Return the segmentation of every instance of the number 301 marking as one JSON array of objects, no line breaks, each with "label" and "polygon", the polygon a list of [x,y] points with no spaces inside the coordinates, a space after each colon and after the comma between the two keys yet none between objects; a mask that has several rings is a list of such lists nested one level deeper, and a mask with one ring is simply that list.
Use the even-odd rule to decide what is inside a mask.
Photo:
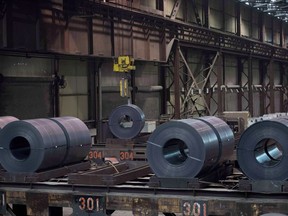
[{"label": "number 301 marking", "polygon": [[99,198],[85,197],[81,197],[77,200],[79,201],[79,206],[80,210],[84,210],[93,211],[93,210],[98,211],[100,210],[99,203]]},{"label": "number 301 marking", "polygon": [[183,215],[186,216],[207,216],[207,207],[206,203],[203,203],[202,205],[197,202],[194,202],[192,206],[192,210],[191,208],[191,204],[188,202],[184,202],[183,207]]}]

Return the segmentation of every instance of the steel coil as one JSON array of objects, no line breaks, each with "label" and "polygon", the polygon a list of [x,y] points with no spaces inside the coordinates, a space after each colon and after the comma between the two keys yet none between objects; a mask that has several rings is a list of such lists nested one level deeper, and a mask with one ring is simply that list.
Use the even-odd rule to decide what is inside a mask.
[{"label": "steel coil", "polygon": [[67,164],[81,161],[82,160],[87,156],[90,150],[91,144],[91,138],[89,130],[85,124],[84,123],[84,122],[77,118],[73,117],[59,117],[57,118],[51,118],[51,120],[56,122],[62,129],[65,135],[67,141],[67,145],[66,149],[67,149],[63,162],[63,164]]},{"label": "steel coil", "polygon": [[274,119],[261,121],[254,124],[247,128],[241,136],[239,142],[237,146],[237,159],[240,167],[243,172],[249,179],[256,180],[288,180],[288,170],[287,166],[288,162],[288,146],[287,142],[288,138],[288,119],[282,118],[276,118]]},{"label": "steel coil", "polygon": [[1,130],[0,137],[1,142],[0,161],[4,169],[10,172],[34,172],[38,170],[44,169],[57,166],[62,162],[66,153],[66,140],[64,132],[58,124],[48,119],[34,119],[36,120],[15,121],[8,124]]},{"label": "steel coil", "polygon": [[[151,168],[158,177],[200,177],[207,174],[206,172],[211,170],[220,159],[219,154],[221,154],[219,148],[219,139],[223,139],[223,141],[234,145],[234,138],[230,136],[230,132],[220,131],[223,129],[214,129],[218,126],[211,127],[211,122],[216,121],[214,118],[208,119],[194,119],[174,120],[163,124],[156,128],[149,138],[147,148],[147,156],[148,162]],[[228,141],[227,137],[233,139]],[[227,130],[231,130],[230,128],[226,128]],[[224,124],[222,121],[220,125]]]},{"label": "steel coil", "polygon": [[6,125],[11,122],[19,120],[19,119],[12,116],[2,116],[4,117],[0,117],[0,129],[1,129]]},{"label": "steel coil", "polygon": [[127,104],[129,105],[122,105],[118,107],[113,110],[109,117],[109,123],[108,121],[110,131],[111,131],[114,136],[121,139],[131,139],[135,137],[140,133],[144,126],[145,122],[145,116],[142,110],[137,106],[132,104]]},{"label": "steel coil", "polygon": [[230,157],[233,153],[235,146],[235,144],[234,135],[231,129],[227,123],[221,119],[214,116],[203,116],[205,117],[198,118],[198,119],[207,123],[214,131],[218,139],[219,147],[217,163],[220,163],[229,160]]}]

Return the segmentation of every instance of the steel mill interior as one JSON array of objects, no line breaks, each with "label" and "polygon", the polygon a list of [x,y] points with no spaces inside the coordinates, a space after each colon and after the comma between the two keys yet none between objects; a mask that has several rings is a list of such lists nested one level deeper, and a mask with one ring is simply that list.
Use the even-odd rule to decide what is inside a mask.
[{"label": "steel mill interior", "polygon": [[0,0],[0,215],[5,216],[183,216],[288,216],[288,7],[288,0],[44,0]]}]

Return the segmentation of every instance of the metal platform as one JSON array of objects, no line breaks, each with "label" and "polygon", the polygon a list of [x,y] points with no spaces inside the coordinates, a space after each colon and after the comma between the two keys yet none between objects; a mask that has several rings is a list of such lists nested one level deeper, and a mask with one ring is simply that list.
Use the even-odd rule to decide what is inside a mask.
[{"label": "metal platform", "polygon": [[[114,210],[123,210],[130,211],[135,215],[147,215],[156,216],[159,212],[172,213],[179,213],[183,215],[192,215],[193,211],[203,216],[210,215],[238,215],[257,216],[262,214],[271,212],[284,213],[288,212],[288,193],[274,193],[270,194],[264,193],[246,192],[228,189],[224,187],[219,187],[200,189],[184,189],[147,187],[146,182],[141,178],[136,181],[130,181],[120,185],[114,186],[103,186],[81,185],[70,184],[67,182],[42,182],[29,184],[1,183],[1,213],[5,215],[9,215],[7,211],[7,204],[18,206],[22,204],[30,215],[44,216],[51,215],[52,209],[66,207],[71,207],[73,211],[73,215],[103,215]],[[62,215],[61,211],[53,216]]]},{"label": "metal platform", "polygon": [[95,185],[101,185],[108,186],[121,184],[127,181],[136,179],[140,177],[148,175],[151,171],[147,163],[131,163],[124,162],[114,165],[113,164],[98,168],[79,173],[72,173],[68,175],[68,183],[70,184]]},{"label": "metal platform", "polygon": [[68,173],[75,172],[82,170],[86,170],[90,168],[90,161],[84,161],[86,162],[82,162],[61,167],[53,169],[45,170],[34,173],[24,173],[26,172],[20,173],[10,173],[3,170],[0,171],[0,181],[3,182],[23,183],[27,183],[36,182],[46,181],[52,178],[55,178],[64,176],[68,174]]},{"label": "metal platform", "polygon": [[[260,216],[266,213],[277,213],[288,214],[288,197],[287,182],[275,182],[267,181],[255,182],[246,179],[244,175],[230,164],[219,167],[204,178],[180,178],[176,179],[158,178],[152,174],[145,160],[135,160],[135,157],[121,160],[121,152],[132,151],[134,156],[134,151],[145,147],[134,140],[120,142],[116,139],[112,139],[103,147],[103,151],[97,147],[92,150],[102,153],[100,158],[91,158],[89,162],[33,174],[10,174],[0,171],[0,215],[12,215],[63,216],[63,209],[70,208],[72,215],[95,216],[113,215],[114,210],[130,211],[133,215],[158,216],[160,212],[170,216],[176,215],[201,216],[215,215],[244,216]],[[121,162],[117,164],[103,162],[103,158],[115,156]],[[102,164],[95,163],[98,159]]]},{"label": "metal platform", "polygon": [[47,215],[59,216],[63,215],[63,207],[69,207],[73,211],[73,215],[93,215],[98,216],[109,215],[115,210],[121,210],[130,211],[134,215],[144,215],[155,216],[162,212],[166,215],[194,215],[205,216],[212,215],[259,216],[265,213],[288,213],[288,194],[286,189],[279,191],[273,190],[269,192],[261,192],[245,188],[239,189],[239,185],[246,181],[241,173],[235,172],[219,182],[203,182],[201,179],[192,181],[187,186],[179,187],[170,187],[178,184],[175,179],[170,181],[171,185],[150,185],[151,179],[155,179],[154,175],[148,174],[148,168],[143,163],[138,166],[133,167],[125,162],[113,166],[109,165],[71,173],[65,176],[37,182],[28,181],[20,183],[0,180],[0,215],[14,215],[10,212],[18,212],[20,208],[21,216],[26,215],[49,216]]}]

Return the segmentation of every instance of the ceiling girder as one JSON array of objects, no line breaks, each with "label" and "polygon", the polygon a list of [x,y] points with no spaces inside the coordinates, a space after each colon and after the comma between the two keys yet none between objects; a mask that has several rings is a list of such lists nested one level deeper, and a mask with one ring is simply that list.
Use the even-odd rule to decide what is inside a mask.
[{"label": "ceiling girder", "polygon": [[288,22],[288,10],[287,12],[288,4],[288,0],[238,0],[248,5],[258,9],[259,10],[274,16],[287,22]]}]

